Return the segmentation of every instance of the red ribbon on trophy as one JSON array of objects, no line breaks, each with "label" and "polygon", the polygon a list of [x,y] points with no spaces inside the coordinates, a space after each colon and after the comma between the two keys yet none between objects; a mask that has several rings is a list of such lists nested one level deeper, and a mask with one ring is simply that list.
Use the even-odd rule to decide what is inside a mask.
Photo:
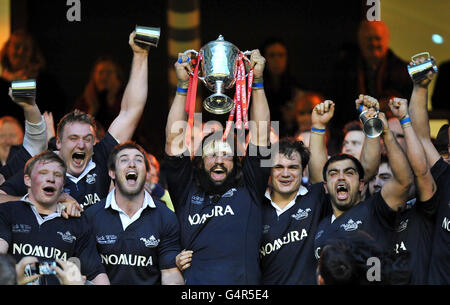
[{"label": "red ribbon on trophy", "polygon": [[245,66],[243,60],[250,61],[241,51],[237,60],[237,66],[236,87],[234,99],[234,106],[229,115],[225,131],[221,140],[225,141],[231,129],[233,122],[235,114],[236,116],[236,128],[239,129],[245,128],[244,129],[248,130],[248,111],[251,95],[251,91],[253,79],[254,69],[252,68],[249,70],[248,76],[247,87],[246,84]]},{"label": "red ribbon on trophy", "polygon": [[202,60],[202,56],[200,52],[197,58],[190,59],[194,67],[194,73],[190,75],[188,88],[185,106],[185,112],[188,113],[188,124],[185,137],[185,143],[189,148],[191,141],[192,133],[194,122],[195,109],[197,89],[198,81],[199,67]]}]

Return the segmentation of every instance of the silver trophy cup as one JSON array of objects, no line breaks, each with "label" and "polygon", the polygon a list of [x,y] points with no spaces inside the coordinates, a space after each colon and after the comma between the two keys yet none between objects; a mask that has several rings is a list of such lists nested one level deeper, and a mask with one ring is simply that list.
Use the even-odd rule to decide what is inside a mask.
[{"label": "silver trophy cup", "polygon": [[160,36],[160,28],[152,27],[136,26],[135,30],[136,34],[135,38],[134,39],[135,43],[145,48],[153,47],[157,47],[158,45],[159,40]]},{"label": "silver trophy cup", "polygon": [[377,112],[376,116],[368,118],[366,115],[367,111],[363,111],[360,115],[359,117],[363,125],[363,132],[370,138],[375,138],[379,136],[380,136],[384,129],[384,125],[382,121],[378,118],[378,114],[379,112],[377,109]]},{"label": "silver trophy cup", "polygon": [[425,79],[429,71],[433,71],[433,73],[437,73],[438,69],[434,59],[430,56],[429,52],[425,52],[414,55],[411,59],[414,63],[414,59],[422,56],[427,55],[427,58],[423,63],[408,65],[407,69],[410,76],[413,81],[413,82],[417,83]]},{"label": "silver trophy cup", "polygon": [[[229,42],[225,41],[222,35],[219,35],[218,39],[210,42],[201,48],[199,52],[191,49],[184,52],[184,54],[193,53],[197,55],[200,53],[203,59],[201,66],[201,74],[200,78],[208,89],[214,93],[208,97],[203,102],[204,108],[211,113],[216,114],[223,114],[229,112],[234,107],[233,99],[224,94],[225,90],[232,88],[236,80],[236,73],[237,61],[240,51],[236,46]],[[251,53],[247,51],[243,53],[247,55]]]}]

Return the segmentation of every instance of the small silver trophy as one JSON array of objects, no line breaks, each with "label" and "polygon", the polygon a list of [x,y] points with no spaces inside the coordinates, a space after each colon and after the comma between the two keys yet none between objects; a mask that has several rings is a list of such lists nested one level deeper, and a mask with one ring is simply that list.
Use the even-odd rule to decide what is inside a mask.
[{"label": "small silver trophy", "polygon": [[[215,92],[203,101],[203,105],[206,110],[214,114],[223,114],[229,112],[234,106],[233,99],[224,94],[224,90],[232,88],[236,80],[236,73],[237,61],[240,51],[236,46],[229,42],[224,40],[223,36],[220,34],[216,41],[211,41],[201,48],[199,52],[192,49],[185,51],[184,54],[194,53],[198,56],[200,53],[203,59],[201,66],[202,76],[199,77],[208,89]],[[247,55],[251,54],[250,51],[246,51],[242,54]]]},{"label": "small silver trophy", "polygon": [[153,47],[157,47],[158,45],[159,40],[160,36],[160,28],[152,27],[136,26],[135,31],[136,31],[136,35],[134,39],[135,43],[145,48]]},{"label": "small silver trophy", "polygon": [[30,101],[36,98],[36,80],[34,79],[27,79],[29,80],[24,80],[12,81],[11,86],[12,92],[12,96],[17,99],[26,100],[30,100]]},{"label": "small silver trophy", "polygon": [[379,110],[376,110],[376,116],[368,118],[366,115],[367,111],[367,110],[361,113],[359,117],[363,125],[363,132],[370,138],[375,138],[379,136],[380,136],[384,129],[384,125],[382,121],[378,117]]},{"label": "small silver trophy", "polygon": [[415,64],[409,65],[407,67],[409,75],[410,75],[413,82],[417,83],[425,79],[429,71],[433,71],[433,73],[437,73],[438,69],[436,65],[435,60],[430,56],[429,52],[422,52],[411,57],[412,63],[417,58],[426,55],[427,59],[422,63]]}]

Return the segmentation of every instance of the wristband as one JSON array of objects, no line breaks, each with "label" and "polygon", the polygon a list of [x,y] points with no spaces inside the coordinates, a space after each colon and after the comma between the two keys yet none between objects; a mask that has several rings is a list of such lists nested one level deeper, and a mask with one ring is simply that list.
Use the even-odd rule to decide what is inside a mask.
[{"label": "wristband", "polygon": [[358,108],[359,113],[362,113],[363,111],[363,105],[361,104]]},{"label": "wristband", "polygon": [[404,118],[400,120],[401,126],[404,128],[408,127],[412,125],[411,120],[409,116],[405,116]]},{"label": "wristband", "polygon": [[254,82],[252,85],[252,90],[256,90],[263,89],[264,87],[264,83],[262,82]]},{"label": "wristband", "polygon": [[321,135],[323,135],[325,133],[326,129],[311,128],[311,132],[314,133]]},{"label": "wristband", "polygon": [[189,87],[189,81],[180,81],[180,79],[177,83],[177,87],[179,88],[186,89]]},{"label": "wristband", "polygon": [[187,93],[188,89],[182,88],[177,87],[177,91],[176,92],[181,95],[187,95]]},{"label": "wristband", "polygon": [[254,78],[253,81],[255,83],[262,83],[263,82],[263,78],[262,77],[260,78]]}]

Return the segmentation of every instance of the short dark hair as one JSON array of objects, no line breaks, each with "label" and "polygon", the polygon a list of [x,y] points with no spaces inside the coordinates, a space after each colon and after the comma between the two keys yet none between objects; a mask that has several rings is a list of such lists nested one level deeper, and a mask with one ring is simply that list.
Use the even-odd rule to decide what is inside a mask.
[{"label": "short dark hair", "polygon": [[70,123],[74,123],[75,122],[88,124],[92,126],[95,132],[97,128],[95,120],[91,115],[77,109],[75,109],[75,110],[68,113],[60,120],[57,126],[57,138],[61,140],[61,137],[65,126]]},{"label": "short dark hair", "polygon": [[343,128],[343,133],[344,135],[348,133],[350,131],[363,131],[362,124],[361,122],[357,120],[353,120],[345,124]]},{"label": "short dark hair", "polygon": [[303,141],[298,141],[293,138],[284,138],[279,141],[279,153],[284,155],[290,158],[294,152],[300,153],[299,154],[301,158],[301,163],[302,169],[305,169],[309,161],[310,157],[310,152],[308,148],[304,145]]},{"label": "short dark hair", "polygon": [[143,155],[144,160],[147,172],[150,170],[150,167],[147,159],[145,150],[138,144],[132,141],[129,141],[122,144],[116,145],[112,151],[111,152],[108,159],[107,166],[108,164],[108,169],[114,171],[116,170],[115,164],[116,160],[116,158],[119,152],[125,149],[136,149],[142,153]]},{"label": "short dark hair", "polygon": [[67,169],[66,163],[63,161],[61,157],[52,151],[48,150],[47,150],[35,156],[27,161],[24,168],[24,174],[30,176],[36,163],[41,162],[48,163],[52,162],[56,162],[60,164],[63,168],[63,173],[64,177],[65,177]]},{"label": "short dark hair", "polygon": [[327,171],[328,168],[330,164],[336,162],[349,159],[350,160],[355,164],[360,180],[365,178],[364,177],[364,169],[361,164],[360,161],[351,155],[340,153],[342,154],[337,154],[328,159],[323,168],[323,177],[324,181],[327,181],[326,177]]}]

